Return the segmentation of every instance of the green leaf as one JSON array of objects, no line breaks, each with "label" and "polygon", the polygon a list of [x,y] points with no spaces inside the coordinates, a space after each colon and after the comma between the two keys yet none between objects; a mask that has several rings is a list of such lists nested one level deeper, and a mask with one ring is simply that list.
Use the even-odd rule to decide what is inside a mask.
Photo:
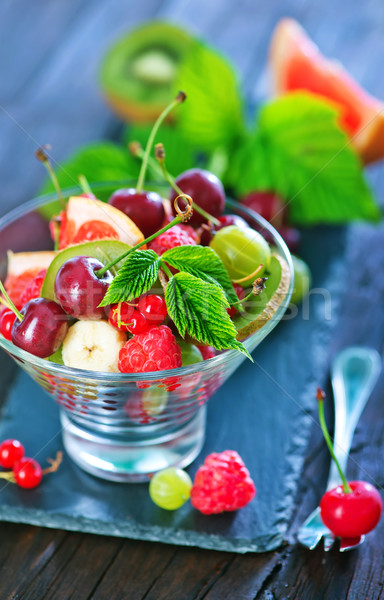
[{"label": "green leaf", "polygon": [[237,297],[228,274],[220,258],[211,247],[195,246],[184,246],[176,247],[166,251],[162,256],[162,259],[175,268],[200,278],[209,283],[219,285],[223,290],[229,302],[237,302]]},{"label": "green leaf", "polygon": [[169,315],[175,323],[182,337],[187,333],[200,342],[212,346],[217,349],[235,349],[239,350],[251,358],[245,347],[236,339],[237,331],[226,310],[229,305],[221,289],[216,285],[204,281],[188,273],[179,272],[170,279],[166,289],[165,298]]},{"label": "green leaf", "polygon": [[[62,188],[71,187],[78,185],[78,175],[83,174],[91,184],[93,182],[116,181],[127,179],[137,179],[138,174],[140,167],[140,162],[133,158],[130,154],[128,150],[121,146],[108,142],[98,142],[84,146],[79,149],[69,158],[58,165],[54,165],[59,183]],[[46,193],[54,191],[51,181],[47,179],[40,193]]]},{"label": "green leaf", "polygon": [[178,124],[186,138],[193,143],[197,142],[200,148],[207,150],[214,150],[219,146],[228,146],[244,130],[243,105],[236,76],[234,71],[226,59],[207,46],[200,44],[196,44],[181,63],[174,91],[182,89],[187,93],[187,100],[180,109]]},{"label": "green leaf", "polygon": [[237,153],[226,179],[234,187],[239,195],[243,195],[255,189],[276,191],[288,202],[292,222],[302,225],[318,223],[344,223],[355,220],[379,221],[380,211],[364,178],[362,166],[347,137],[337,124],[337,112],[324,101],[305,93],[293,93],[267,104],[259,113],[258,127]]},{"label": "green leaf", "polygon": [[114,278],[100,306],[104,306],[121,302],[133,300],[149,290],[157,280],[160,260],[156,253],[152,250],[139,250],[131,253],[119,271],[118,275]]},{"label": "green leaf", "polygon": [[[164,146],[166,157],[166,163],[167,169],[172,175],[176,176],[184,171],[197,166],[198,162],[198,152],[195,146],[185,138],[179,127],[163,124],[155,137],[155,143],[161,142]],[[152,125],[135,124],[126,128],[124,135],[124,141],[127,146],[132,141],[138,141],[144,149],[152,128]],[[148,179],[158,178],[157,173],[149,169]],[[184,107],[179,107],[177,111],[182,111]],[[164,181],[164,177],[161,175],[159,180]],[[200,166],[203,161],[199,161]]]}]

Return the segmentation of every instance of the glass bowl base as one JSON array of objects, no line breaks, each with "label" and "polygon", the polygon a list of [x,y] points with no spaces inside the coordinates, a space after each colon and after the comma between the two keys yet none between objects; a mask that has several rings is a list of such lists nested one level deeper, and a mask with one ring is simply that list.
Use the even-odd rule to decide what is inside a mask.
[{"label": "glass bowl base", "polygon": [[60,416],[63,429],[62,434],[64,446],[69,456],[80,468],[93,475],[103,479],[119,482],[136,483],[148,481],[155,472],[170,467],[186,467],[195,459],[200,452],[205,438],[206,416],[206,407],[202,406],[188,423],[167,433],[162,430],[161,435],[140,442],[120,438],[114,441],[111,437],[105,437],[96,432],[84,429],[62,411]]}]

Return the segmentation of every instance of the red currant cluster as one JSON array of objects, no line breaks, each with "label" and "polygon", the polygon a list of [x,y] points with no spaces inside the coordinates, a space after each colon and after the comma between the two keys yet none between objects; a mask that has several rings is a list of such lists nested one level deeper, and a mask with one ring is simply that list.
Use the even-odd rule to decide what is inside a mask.
[{"label": "red currant cluster", "polygon": [[11,469],[11,471],[6,471],[0,472],[0,477],[25,489],[31,489],[37,487],[41,482],[44,475],[57,471],[61,463],[63,453],[59,452],[54,460],[48,459],[50,466],[43,470],[39,463],[35,459],[25,456],[25,450],[21,442],[15,439],[6,439],[0,445],[0,466],[6,469]]},{"label": "red currant cluster", "polygon": [[134,300],[132,303],[124,302],[118,304],[112,305],[109,312],[109,323],[116,328],[122,331],[126,331],[134,335],[146,333],[152,327],[161,324],[167,316],[167,310],[165,301],[161,296],[152,294],[142,295],[138,300]]}]

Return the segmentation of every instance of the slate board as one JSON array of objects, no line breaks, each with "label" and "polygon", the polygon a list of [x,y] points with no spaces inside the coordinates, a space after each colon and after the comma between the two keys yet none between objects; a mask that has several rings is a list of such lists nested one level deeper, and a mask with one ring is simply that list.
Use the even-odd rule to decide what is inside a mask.
[{"label": "slate board", "polygon": [[[310,264],[314,277],[313,286],[316,290],[294,318],[292,312],[253,353],[255,364],[247,360],[208,403],[208,425],[206,442],[201,454],[189,469],[192,477],[207,453],[234,448],[241,454],[256,484],[257,496],[248,506],[238,512],[208,517],[200,514],[187,503],[183,508],[171,513],[158,508],[150,501],[146,484],[122,484],[105,482],[83,472],[65,456],[59,472],[49,476],[37,490],[25,491],[5,482],[0,487],[0,519],[56,528],[236,552],[264,552],[278,547],[284,540],[295,503],[297,484],[301,472],[316,403],[314,397],[316,386],[325,380],[328,367],[328,349],[333,328],[337,319],[337,308],[345,282],[344,235],[339,229],[327,230],[327,246],[323,245],[323,229],[318,228],[306,232],[302,252]],[[0,426],[0,439],[14,437],[23,441],[28,453],[42,462],[62,447],[57,406],[27,375],[18,370],[2,412]],[[310,256],[305,254],[310,246]]]}]

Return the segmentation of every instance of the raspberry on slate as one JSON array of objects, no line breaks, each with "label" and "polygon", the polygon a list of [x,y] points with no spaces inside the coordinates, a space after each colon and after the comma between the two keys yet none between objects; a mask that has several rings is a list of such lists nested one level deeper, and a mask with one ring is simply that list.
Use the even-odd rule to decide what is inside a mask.
[{"label": "raspberry on slate", "polygon": [[204,514],[216,514],[226,511],[233,511],[243,507],[251,501],[256,494],[255,486],[240,456],[236,451],[228,450],[220,453],[213,453],[207,456],[204,463],[197,471],[191,492],[191,502],[194,507]]},{"label": "raspberry on slate", "polygon": [[154,251],[160,256],[166,251],[174,247],[189,245],[196,245],[196,236],[192,234],[191,230],[194,231],[191,227],[183,225],[176,225],[160,235],[148,244],[148,247]]},{"label": "raspberry on slate", "polygon": [[181,351],[171,330],[165,325],[157,326],[153,327],[145,333],[136,335],[126,343],[120,351],[119,356],[119,371],[127,373],[142,373],[176,368],[182,366]]}]

